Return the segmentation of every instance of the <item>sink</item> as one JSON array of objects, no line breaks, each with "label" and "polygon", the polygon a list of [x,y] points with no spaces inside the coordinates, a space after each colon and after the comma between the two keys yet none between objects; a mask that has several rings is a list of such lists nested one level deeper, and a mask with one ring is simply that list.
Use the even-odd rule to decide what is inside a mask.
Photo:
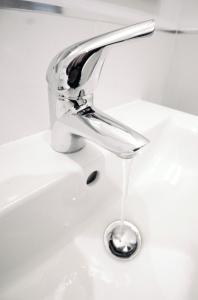
[{"label": "sink", "polygon": [[[142,152],[134,158],[129,184],[129,192],[125,207],[126,219],[136,225],[141,232],[142,242],[141,250],[134,259],[125,261],[117,260],[106,251],[103,239],[105,230],[109,224],[120,218],[122,187],[122,161],[112,154],[89,142],[83,150],[69,155],[54,152],[50,146],[49,132],[44,132],[4,145],[0,147],[0,235],[1,239],[0,256],[0,300],[62,300],[66,299],[79,300],[98,300],[112,298],[116,300],[125,299],[143,300],[147,299],[160,300],[198,300],[198,234],[198,118],[194,116],[144,101],[138,100],[110,110],[108,113],[149,138],[151,142]],[[91,183],[87,185],[87,179],[96,170],[98,175]]]}]

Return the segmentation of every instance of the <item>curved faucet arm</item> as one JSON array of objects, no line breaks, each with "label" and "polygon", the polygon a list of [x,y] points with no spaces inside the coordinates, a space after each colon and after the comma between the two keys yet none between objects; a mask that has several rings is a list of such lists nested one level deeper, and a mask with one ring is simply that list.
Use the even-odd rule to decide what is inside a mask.
[{"label": "curved faucet arm", "polygon": [[[92,100],[94,89],[100,74],[104,60],[103,49],[108,46],[131,39],[145,36],[152,33],[154,30],[155,24],[153,20],[149,20],[144,22],[123,28],[80,42],[75,44],[59,53],[52,61],[48,69],[47,76],[48,83],[53,87],[57,94],[58,99],[63,100],[70,100],[77,101],[80,99],[85,101],[90,98]],[[76,103],[77,107],[78,103]]]}]

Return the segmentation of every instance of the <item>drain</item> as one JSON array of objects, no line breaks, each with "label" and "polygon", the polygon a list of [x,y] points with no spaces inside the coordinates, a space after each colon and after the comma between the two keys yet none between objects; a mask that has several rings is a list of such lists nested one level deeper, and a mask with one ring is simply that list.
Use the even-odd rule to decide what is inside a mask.
[{"label": "drain", "polygon": [[104,238],[105,247],[110,254],[115,256],[116,258],[123,259],[130,259],[134,257],[138,252],[141,246],[141,237],[137,227],[130,223],[131,222],[126,221],[122,224],[120,220],[114,222],[109,225],[105,231]]}]

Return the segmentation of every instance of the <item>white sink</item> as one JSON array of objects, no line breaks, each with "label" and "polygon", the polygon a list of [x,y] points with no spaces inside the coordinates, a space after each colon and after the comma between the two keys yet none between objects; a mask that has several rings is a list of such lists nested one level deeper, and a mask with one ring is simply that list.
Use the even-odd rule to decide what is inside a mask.
[{"label": "white sink", "polygon": [[[110,114],[124,122],[149,138],[151,142],[134,161],[129,187],[129,193],[126,205],[126,218],[140,228],[142,239],[142,247],[138,255],[132,260],[123,262],[115,259],[106,251],[103,241],[104,231],[109,224],[120,217],[120,201],[122,190],[122,163],[119,158],[90,143],[80,152],[69,155],[56,153],[49,147],[49,132],[44,132],[0,147],[0,236],[1,240],[0,253],[0,300],[61,300],[70,299],[75,300],[130,299],[141,300],[149,299],[156,300],[198,300],[198,128],[198,118],[196,117],[143,101],[137,101],[111,110]],[[86,184],[87,177],[95,170],[99,171],[99,177],[90,185]]]}]

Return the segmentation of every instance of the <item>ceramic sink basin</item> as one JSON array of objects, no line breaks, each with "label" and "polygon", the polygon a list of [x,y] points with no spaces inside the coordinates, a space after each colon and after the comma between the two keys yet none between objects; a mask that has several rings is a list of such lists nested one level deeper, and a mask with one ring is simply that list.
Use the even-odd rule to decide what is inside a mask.
[{"label": "ceramic sink basin", "polygon": [[[37,134],[0,147],[0,236],[1,240],[0,253],[0,300],[62,300],[66,299],[79,300],[124,299],[146,300],[198,300],[198,127],[198,118],[193,116],[143,101],[136,101],[129,104],[112,109],[109,113],[149,138],[151,142],[133,161],[129,185],[129,192],[125,207],[125,217],[139,228],[142,238],[142,246],[140,252],[134,259],[127,261],[120,261],[111,256],[105,249],[103,239],[105,229],[113,221],[119,219],[122,189],[122,161],[110,153],[90,143],[80,152],[69,155],[56,153],[50,148],[49,132]],[[98,171],[98,178],[87,186],[87,179],[93,171]]]}]

